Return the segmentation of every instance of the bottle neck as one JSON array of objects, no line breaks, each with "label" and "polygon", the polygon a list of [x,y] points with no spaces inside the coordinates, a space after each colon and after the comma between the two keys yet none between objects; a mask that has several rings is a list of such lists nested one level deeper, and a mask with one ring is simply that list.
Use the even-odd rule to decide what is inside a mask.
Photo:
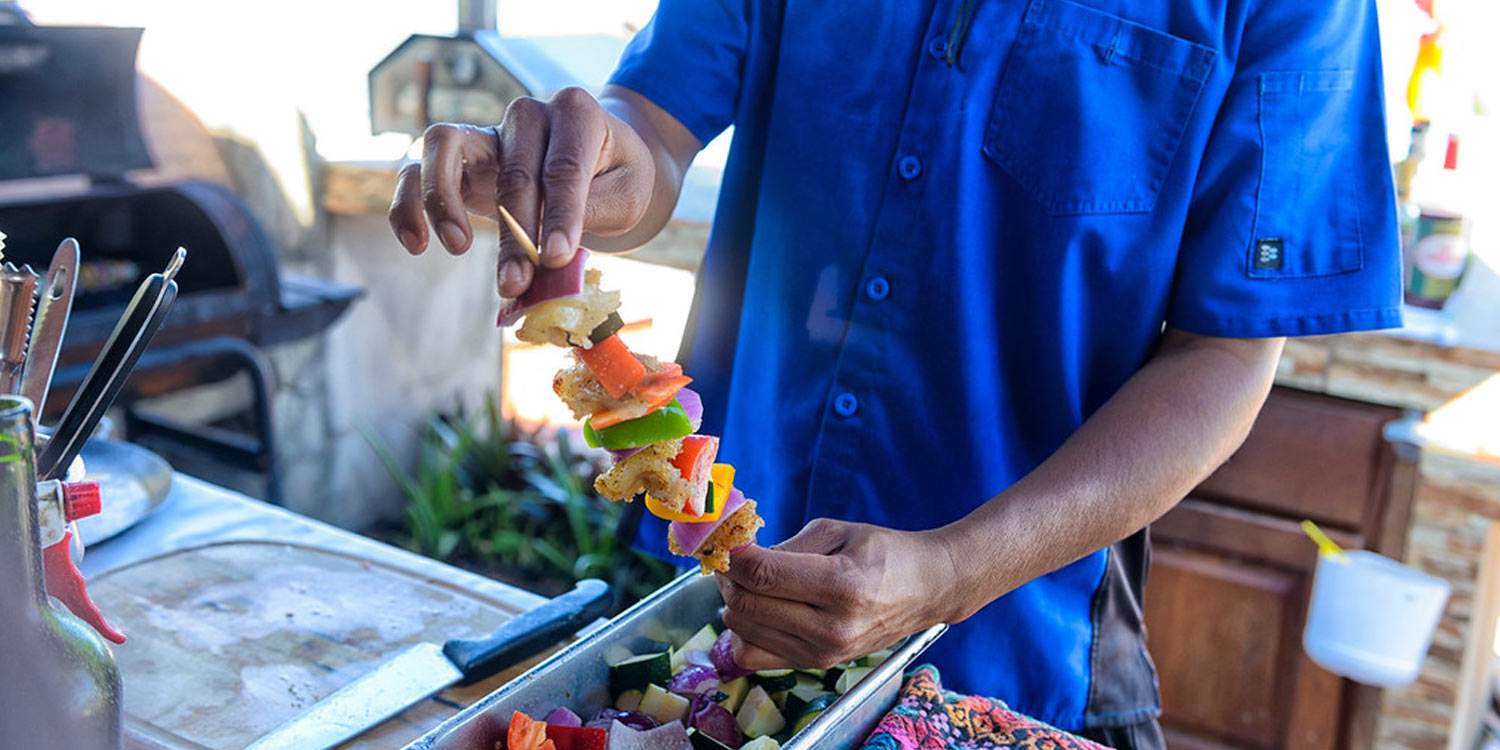
[{"label": "bottle neck", "polygon": [[36,490],[33,425],[31,419],[31,404],[24,399],[13,396],[0,396],[0,574],[24,576],[22,585],[33,593],[33,602],[38,606],[45,606],[47,601],[43,575]]}]

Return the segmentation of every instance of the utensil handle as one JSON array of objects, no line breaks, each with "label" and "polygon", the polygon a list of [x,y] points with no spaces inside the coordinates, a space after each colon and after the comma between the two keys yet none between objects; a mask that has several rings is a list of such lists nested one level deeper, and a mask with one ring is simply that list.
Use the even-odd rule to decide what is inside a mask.
[{"label": "utensil handle", "polygon": [[39,457],[37,470],[39,479],[57,478],[64,472],[121,390],[130,371],[159,328],[177,293],[177,284],[161,274],[151,274],[141,285],[57,424],[52,436]]},{"label": "utensil handle", "polygon": [[484,679],[533,655],[573,633],[606,613],[613,602],[609,585],[599,579],[584,579],[577,583],[575,589],[510,620],[489,636],[481,639],[457,639],[446,642],[443,647],[444,654],[465,675],[459,684],[468,684]]}]

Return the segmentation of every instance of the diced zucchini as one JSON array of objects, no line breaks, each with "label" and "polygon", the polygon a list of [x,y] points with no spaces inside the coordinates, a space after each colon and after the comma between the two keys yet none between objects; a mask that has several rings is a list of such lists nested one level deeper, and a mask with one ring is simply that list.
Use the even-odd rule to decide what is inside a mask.
[{"label": "diced zucchini", "polygon": [[614,644],[604,649],[604,657],[606,664],[612,666],[628,660],[634,658],[636,654],[622,645],[618,644]]},{"label": "diced zucchini", "polygon": [[681,646],[672,650],[670,664],[670,670],[674,674],[686,666],[684,659],[685,653],[692,650],[698,650],[707,654],[719,636],[711,624],[707,624],[684,642]]},{"label": "diced zucchini", "polygon": [[694,728],[689,728],[686,732],[694,750],[732,750],[728,746],[708,734],[699,731]]},{"label": "diced zucchini", "polygon": [[776,707],[777,706],[778,710],[785,711],[786,701],[788,694],[787,690],[778,690],[778,691],[768,693]]},{"label": "diced zucchini", "polygon": [[845,694],[874,669],[873,667],[855,667],[844,670],[836,683],[835,690],[840,694]]},{"label": "diced zucchini", "polygon": [[764,687],[768,693],[772,693],[789,689],[796,684],[796,676],[793,670],[789,669],[781,670],[768,670],[756,672],[748,676],[752,684]]},{"label": "diced zucchini", "polygon": [[611,692],[618,693],[632,689],[643,690],[650,684],[664,684],[671,678],[670,654],[663,651],[633,657],[611,666],[609,671]]},{"label": "diced zucchini", "polygon": [[801,731],[819,717],[826,709],[820,709],[806,712],[795,721],[792,728],[793,735]]},{"label": "diced zucchini", "polygon": [[762,736],[751,740],[741,745],[740,750],[780,750],[780,744],[773,738],[769,736]]},{"label": "diced zucchini", "polygon": [[857,660],[860,666],[874,667],[878,666],[893,654],[893,649],[882,649],[871,653]]},{"label": "diced zucchini", "polygon": [[650,716],[662,724],[674,721],[684,721],[691,702],[685,697],[670,693],[658,685],[652,683],[645,691],[637,710]]},{"label": "diced zucchini", "polygon": [[805,675],[799,675],[797,684],[787,692],[784,708],[784,713],[789,716],[797,717],[805,710],[806,706],[819,696],[831,694],[822,687],[821,682]]},{"label": "diced zucchini", "polygon": [[793,723],[792,734],[799,732],[824,712],[836,700],[838,696],[832,693],[824,693],[808,703]]},{"label": "diced zucchini", "polygon": [[719,691],[726,696],[720,703],[732,713],[737,712],[742,704],[750,687],[747,678],[741,677],[720,685]]},{"label": "diced zucchini", "polygon": [[823,687],[828,690],[834,690],[839,678],[841,677],[845,669],[844,665],[838,665],[825,670],[822,680]]},{"label": "diced zucchini", "polygon": [[711,624],[706,624],[686,641],[682,645],[679,649],[683,651],[694,650],[709,652],[719,635]]},{"label": "diced zucchini", "polygon": [[633,689],[621,692],[616,699],[614,707],[618,710],[623,711],[633,711],[638,710],[644,694],[641,690]]},{"label": "diced zucchini", "polygon": [[761,686],[755,686],[749,690],[736,716],[737,723],[746,736],[751,738],[775,734],[785,728],[786,721],[766,691]]},{"label": "diced zucchini", "polygon": [[820,681],[822,680],[825,674],[825,670],[817,669],[798,669],[797,672],[802,675],[814,678]]}]

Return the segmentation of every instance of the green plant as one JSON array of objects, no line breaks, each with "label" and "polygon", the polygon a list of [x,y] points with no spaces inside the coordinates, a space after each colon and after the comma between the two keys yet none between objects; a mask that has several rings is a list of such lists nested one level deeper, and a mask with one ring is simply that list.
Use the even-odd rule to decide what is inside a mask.
[{"label": "green plant", "polygon": [[367,431],[366,437],[407,498],[402,543],[421,554],[474,567],[545,589],[550,582],[567,584],[586,577],[601,578],[613,584],[617,605],[638,599],[671,579],[675,572],[671,566],[620,542],[617,533],[623,506],[603,500],[593,490],[593,480],[601,468],[593,459],[574,450],[564,428],[545,435],[541,428],[528,431],[502,416],[491,396],[475,418],[461,412],[432,414],[424,424],[415,469],[408,474],[380,439]]}]

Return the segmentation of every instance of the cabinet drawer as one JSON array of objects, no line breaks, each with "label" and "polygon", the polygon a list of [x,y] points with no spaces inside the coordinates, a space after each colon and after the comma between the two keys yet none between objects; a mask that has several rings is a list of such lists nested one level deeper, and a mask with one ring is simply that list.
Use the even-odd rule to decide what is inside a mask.
[{"label": "cabinet drawer", "polygon": [[1191,495],[1225,504],[1255,509],[1293,518],[1310,518],[1321,523],[1352,530],[1362,530],[1379,502],[1392,455],[1382,435],[1383,424],[1402,416],[1399,410],[1278,388],[1274,389],[1243,446]]}]

